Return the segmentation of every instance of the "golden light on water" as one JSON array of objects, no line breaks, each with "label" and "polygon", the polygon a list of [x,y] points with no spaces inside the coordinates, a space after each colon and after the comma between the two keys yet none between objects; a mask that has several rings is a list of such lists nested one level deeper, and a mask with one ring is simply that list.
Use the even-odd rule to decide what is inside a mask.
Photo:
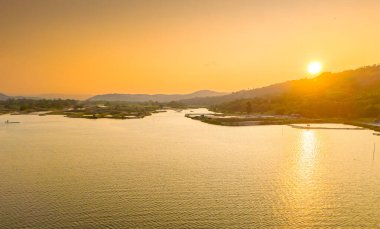
[{"label": "golden light on water", "polygon": [[286,181],[292,184],[292,193],[286,193],[286,196],[293,196],[292,200],[286,205],[288,218],[297,219],[306,219],[307,223],[311,225],[314,223],[312,217],[306,217],[313,214],[316,210],[320,212],[319,206],[323,204],[324,197],[322,192],[319,191],[323,188],[318,181],[318,161],[317,163],[318,155],[319,136],[314,130],[303,130],[298,133],[298,142],[297,153],[294,155],[297,162],[292,169],[294,173],[289,175],[292,177],[286,177],[292,181]]},{"label": "golden light on water", "polygon": [[309,130],[305,130],[300,137],[300,152],[298,162],[299,162],[298,166],[298,170],[299,178],[310,181],[311,178],[314,171],[314,166],[316,162],[317,140],[316,133],[313,131]]},{"label": "golden light on water", "polygon": [[319,62],[311,62],[308,66],[308,70],[307,68],[308,73],[312,74],[313,75],[320,73],[322,71],[322,67],[323,67],[321,63]]}]

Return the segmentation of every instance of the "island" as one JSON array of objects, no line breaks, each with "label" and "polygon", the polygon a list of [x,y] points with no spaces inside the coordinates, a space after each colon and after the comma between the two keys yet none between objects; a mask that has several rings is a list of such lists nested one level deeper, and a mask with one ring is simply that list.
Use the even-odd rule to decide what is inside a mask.
[{"label": "island", "polygon": [[166,103],[150,102],[141,102],[137,103],[117,101],[112,102],[108,101],[103,102],[101,101],[86,101],[55,99],[9,99],[4,101],[0,101],[0,114],[10,114],[14,115],[31,114],[36,114],[41,116],[50,115],[63,115],[69,118],[75,118],[98,119],[102,118],[121,119],[134,119],[143,118],[154,113],[163,112],[168,108],[175,109],[181,109],[185,107],[181,104],[173,102]]}]

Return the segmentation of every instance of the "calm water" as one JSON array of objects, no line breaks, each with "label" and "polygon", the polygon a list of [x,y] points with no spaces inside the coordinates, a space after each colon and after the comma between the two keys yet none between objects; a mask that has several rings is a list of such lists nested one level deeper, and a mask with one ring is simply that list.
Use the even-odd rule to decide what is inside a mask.
[{"label": "calm water", "polygon": [[[46,228],[69,227],[158,227],[167,228],[190,227],[209,227],[226,228],[272,226],[324,227],[329,226],[359,226],[380,227],[380,137],[372,136],[372,131],[322,130],[309,130],[293,129],[286,126],[228,127],[210,125],[182,117],[184,113],[169,111],[138,120],[97,120],[71,119],[58,116],[0,116],[0,227],[29,227]],[[20,124],[4,125],[6,119],[23,122]],[[378,148],[373,161],[373,148],[376,141]]]}]

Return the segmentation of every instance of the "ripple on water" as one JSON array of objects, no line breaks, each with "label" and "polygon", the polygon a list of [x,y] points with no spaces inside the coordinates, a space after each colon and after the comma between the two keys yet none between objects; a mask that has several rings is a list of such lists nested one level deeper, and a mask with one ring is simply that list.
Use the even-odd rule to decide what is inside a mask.
[{"label": "ripple on water", "polygon": [[279,227],[380,227],[380,162],[372,159],[373,143],[380,145],[380,138],[373,136],[371,131],[321,130],[306,130],[277,126],[241,127],[226,127],[210,125],[184,118],[184,113],[168,112],[137,120],[91,120],[69,119],[58,116],[17,116],[22,125],[9,127],[0,126],[0,204],[0,226],[18,228],[22,227],[37,228],[83,227],[180,228],[187,227],[214,228]]}]

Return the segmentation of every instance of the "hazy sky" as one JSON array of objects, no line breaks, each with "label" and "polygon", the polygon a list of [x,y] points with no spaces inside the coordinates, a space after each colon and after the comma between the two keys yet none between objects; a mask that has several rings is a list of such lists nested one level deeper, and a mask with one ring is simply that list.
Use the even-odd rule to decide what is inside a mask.
[{"label": "hazy sky", "polygon": [[337,71],[380,63],[380,0],[372,0],[195,0],[45,0],[0,0],[0,92],[11,94],[37,94],[46,93],[91,94],[114,92],[125,93],[183,93],[201,89],[209,89],[221,91],[232,91],[263,86],[277,82],[305,77],[307,63],[316,60],[323,62],[326,71]]}]

